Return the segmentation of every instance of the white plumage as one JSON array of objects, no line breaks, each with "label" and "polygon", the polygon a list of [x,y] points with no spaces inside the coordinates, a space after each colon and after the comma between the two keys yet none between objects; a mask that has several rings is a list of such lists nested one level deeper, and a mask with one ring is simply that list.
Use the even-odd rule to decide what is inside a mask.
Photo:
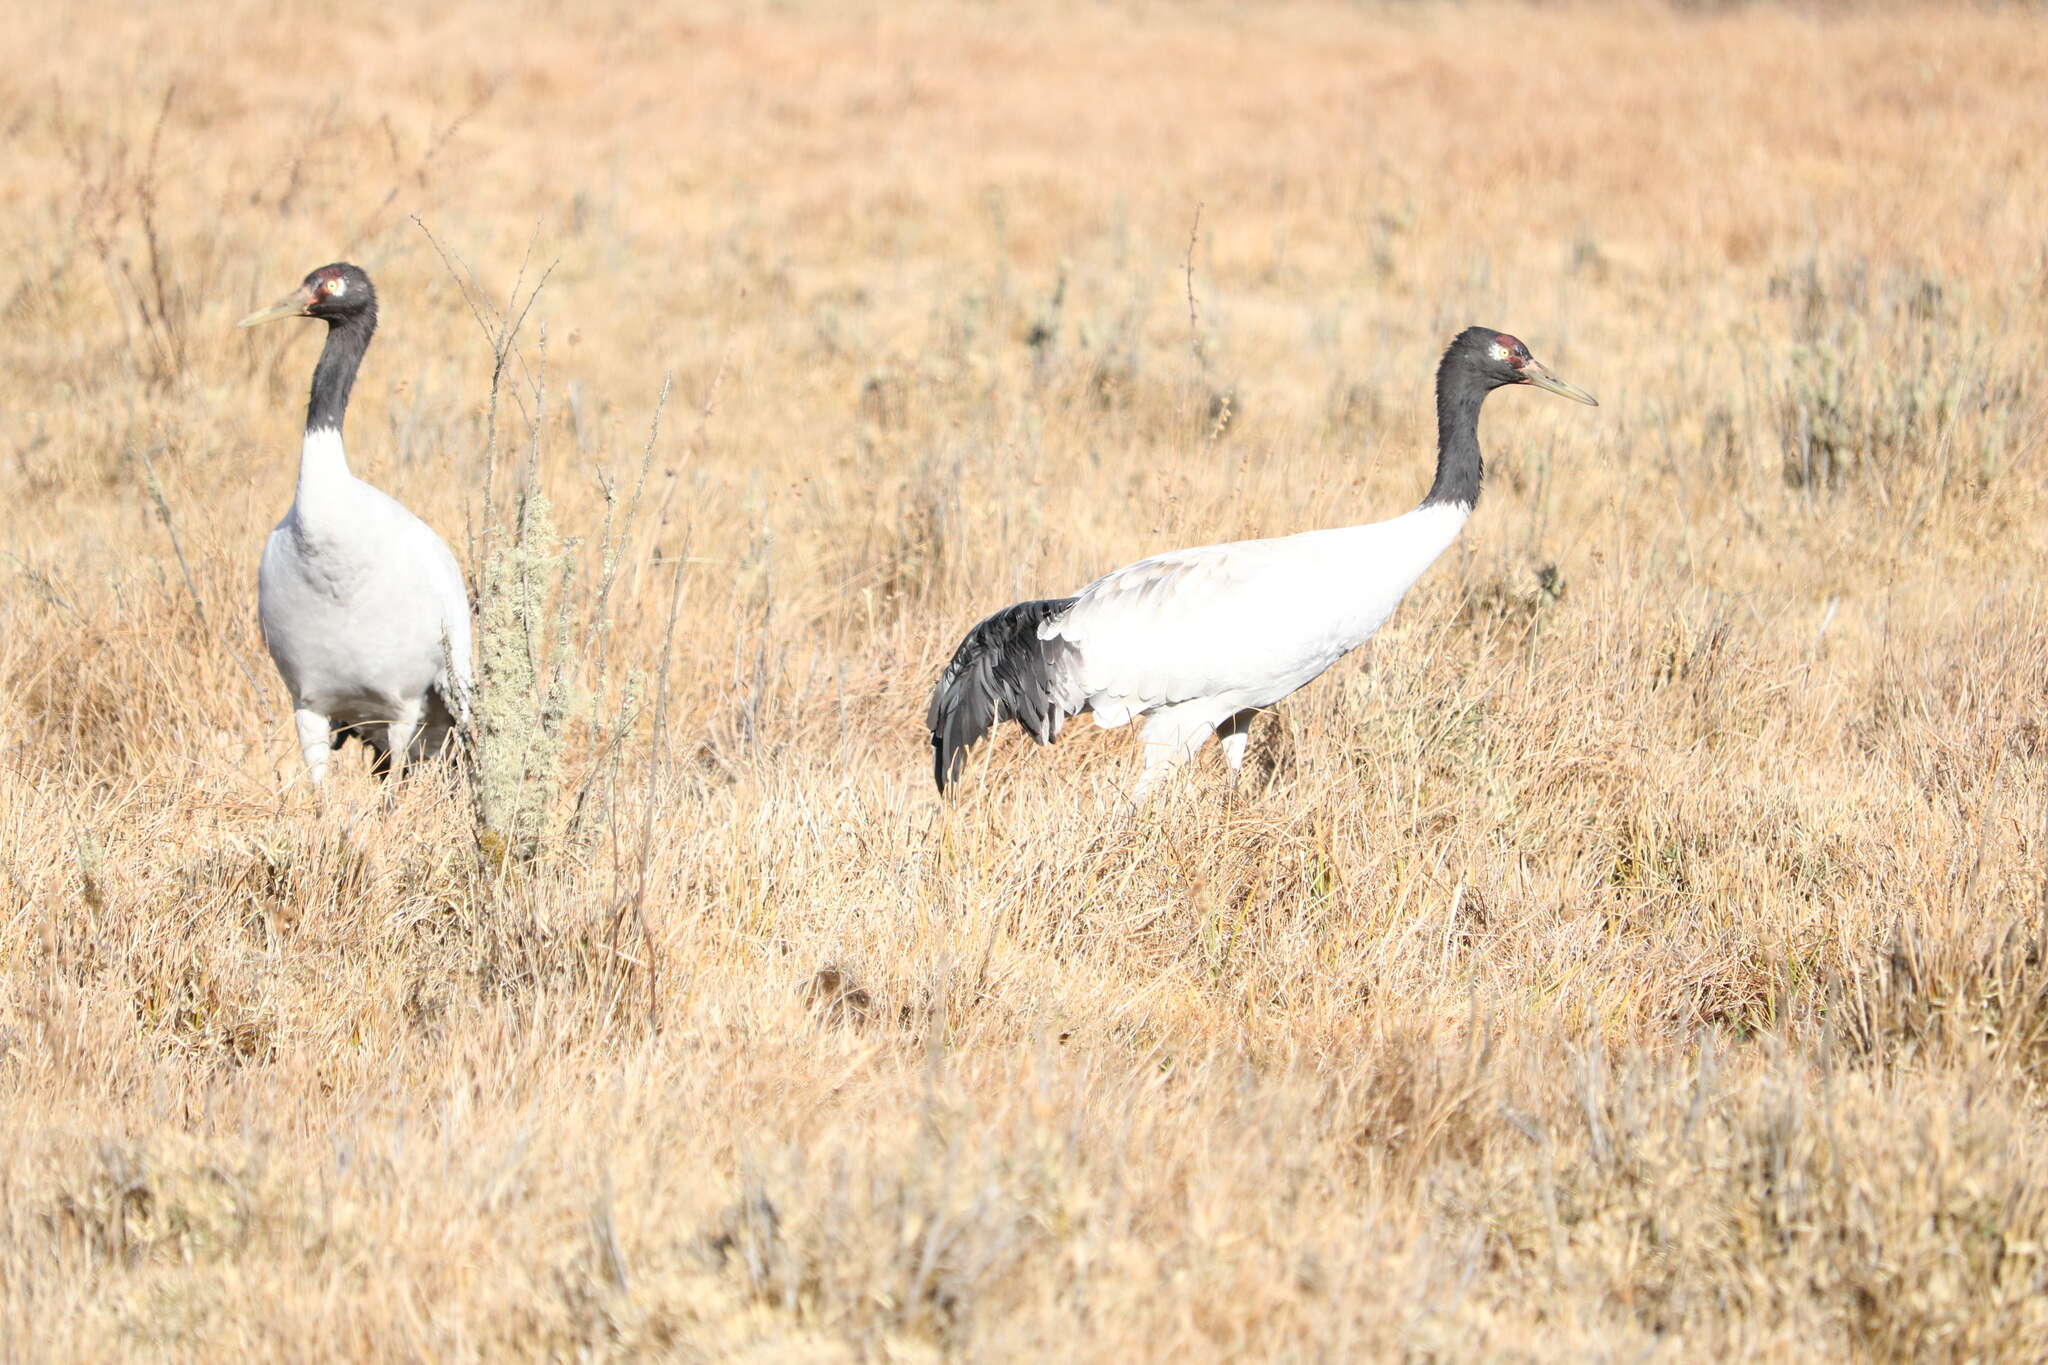
[{"label": "white plumage", "polygon": [[355,267],[337,263],[311,273],[297,294],[243,321],[244,326],[285,316],[317,316],[329,322],[329,335],[314,377],[294,502],[265,545],[259,572],[259,611],[265,643],[292,698],[297,736],[312,782],[322,783],[331,750],[353,733],[373,750],[379,771],[400,771],[408,760],[438,754],[466,713],[471,653],[470,611],[463,575],[450,549],[434,531],[395,499],[351,474],[339,431],[357,366],[376,324],[375,294],[366,275]]},{"label": "white plumage", "polygon": [[1402,516],[1366,525],[1176,551],[1143,560],[1099,578],[1071,598],[1021,603],[980,622],[965,638],[935,689],[928,715],[936,779],[942,791],[957,777],[965,749],[1004,718],[1013,718],[1043,744],[1055,738],[1065,717],[1090,711],[1102,727],[1117,727],[1141,716],[1145,763],[1135,794],[1142,796],[1215,733],[1233,772],[1242,764],[1253,716],[1308,683],[1379,630],[1411,587],[1457,536],[1476,506],[1483,469],[1476,434],[1479,406],[1488,391],[1508,383],[1531,383],[1591,404],[1593,398],[1549,374],[1514,337],[1472,327],[1452,342],[1438,371],[1439,452],[1436,482],[1420,506]]},{"label": "white plumage", "polygon": [[[1067,641],[1085,663],[1073,682],[1099,727],[1114,728],[1142,715],[1146,762],[1140,793],[1239,713],[1263,709],[1295,691],[1375,634],[1427,568],[1455,538],[1472,510],[1462,505],[1433,505],[1375,524],[1169,552],[1115,571],[1083,589],[1069,609],[1039,625],[1040,639]],[[1226,758],[1234,771],[1241,763],[1250,732],[1247,724],[1220,733]]]}]

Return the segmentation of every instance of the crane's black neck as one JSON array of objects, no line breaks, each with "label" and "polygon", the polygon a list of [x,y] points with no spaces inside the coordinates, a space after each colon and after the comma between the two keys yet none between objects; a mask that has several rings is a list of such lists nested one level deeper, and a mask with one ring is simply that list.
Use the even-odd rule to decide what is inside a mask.
[{"label": "crane's black neck", "polygon": [[1438,372],[1436,388],[1438,439],[1438,458],[1434,481],[1421,506],[1463,505],[1469,512],[1479,501],[1485,468],[1477,436],[1479,412],[1485,398],[1494,386],[1487,377],[1462,362],[1463,356],[1455,347],[1445,355]]},{"label": "crane's black neck", "polygon": [[329,320],[329,333],[314,372],[306,420],[306,430],[328,429],[339,433],[359,365],[376,328],[376,313],[373,307]]}]

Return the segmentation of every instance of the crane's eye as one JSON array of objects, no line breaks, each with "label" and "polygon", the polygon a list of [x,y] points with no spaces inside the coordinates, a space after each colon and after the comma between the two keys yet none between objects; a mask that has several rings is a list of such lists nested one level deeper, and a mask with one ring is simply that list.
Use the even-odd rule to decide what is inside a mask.
[{"label": "crane's eye", "polygon": [[337,297],[345,295],[347,288],[347,281],[345,277],[331,277],[322,283],[322,293]]},{"label": "crane's eye", "polygon": [[1490,357],[1497,361],[1506,361],[1510,354],[1508,348],[1496,341],[1489,348]]}]

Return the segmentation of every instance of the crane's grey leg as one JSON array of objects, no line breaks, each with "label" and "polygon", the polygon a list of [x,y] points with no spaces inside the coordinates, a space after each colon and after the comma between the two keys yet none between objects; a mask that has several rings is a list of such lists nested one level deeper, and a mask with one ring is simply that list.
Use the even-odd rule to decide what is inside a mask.
[{"label": "crane's grey leg", "polygon": [[329,717],[304,707],[294,712],[294,721],[298,741],[311,783],[317,790],[323,784],[332,748],[331,729]]},{"label": "crane's grey leg", "polygon": [[402,777],[413,742],[419,731],[425,708],[422,700],[416,700],[409,703],[402,703],[397,714],[386,726],[387,775],[394,783]]},{"label": "crane's grey leg", "polygon": [[1235,774],[1240,770],[1246,753],[1252,721],[1259,713],[1261,708],[1248,708],[1234,714],[1215,727],[1221,750],[1231,772]]},{"label": "crane's grey leg", "polygon": [[423,717],[408,758],[409,762],[435,758],[443,753],[458,723],[457,716],[448,704],[444,683],[438,683],[427,694],[422,705]]},{"label": "crane's grey leg", "polygon": [[1141,803],[1160,781],[1192,756],[1214,730],[1213,709],[1203,715],[1200,703],[1185,703],[1153,712],[1147,718],[1140,735],[1144,750],[1144,767],[1132,797],[1134,803]]},{"label": "crane's grey leg", "polygon": [[1230,774],[1229,796],[1235,798],[1249,739],[1251,724],[1261,708],[1247,708],[1236,713],[1216,726],[1215,731]]}]

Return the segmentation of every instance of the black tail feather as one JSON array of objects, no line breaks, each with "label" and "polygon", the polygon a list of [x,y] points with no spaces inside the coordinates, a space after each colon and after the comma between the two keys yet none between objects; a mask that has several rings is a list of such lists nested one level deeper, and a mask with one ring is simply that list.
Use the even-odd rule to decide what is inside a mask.
[{"label": "black tail feather", "polygon": [[1040,640],[1039,624],[1073,606],[1074,598],[1025,601],[993,614],[969,630],[933,691],[927,717],[933,753],[935,783],[942,794],[959,775],[967,749],[1005,718],[1012,718],[1041,745],[1053,741],[1065,717],[1080,709],[1081,701],[1068,674],[1077,655],[1072,645],[1062,640]]}]

